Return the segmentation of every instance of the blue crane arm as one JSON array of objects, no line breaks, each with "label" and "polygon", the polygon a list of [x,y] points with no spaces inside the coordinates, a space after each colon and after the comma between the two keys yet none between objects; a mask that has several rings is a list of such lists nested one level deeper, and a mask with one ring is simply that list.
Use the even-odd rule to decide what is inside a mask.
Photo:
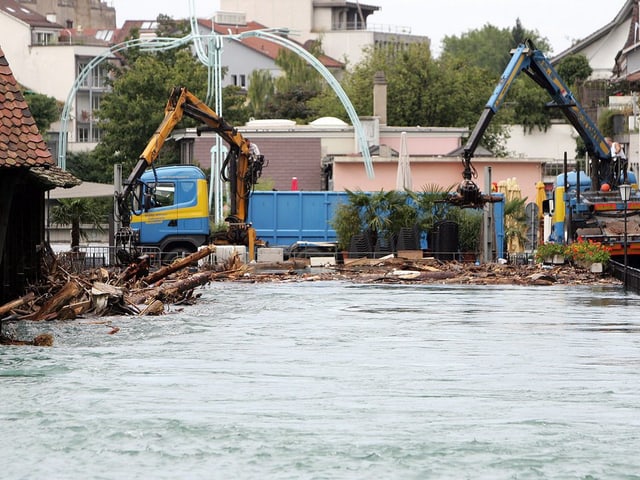
[{"label": "blue crane arm", "polygon": [[457,201],[462,204],[473,203],[474,198],[482,204],[482,198],[479,193],[479,189],[471,179],[476,174],[470,162],[480,141],[492,119],[502,105],[508,91],[518,76],[523,72],[549,93],[552,99],[548,106],[561,108],[563,113],[578,132],[584,142],[589,155],[594,163],[594,171],[598,172],[599,160],[611,158],[610,149],[604,137],[565,84],[549,61],[540,50],[536,49],[531,41],[526,41],[511,52],[512,56],[510,60],[463,149],[463,180],[458,189]]},{"label": "blue crane arm", "polygon": [[527,41],[512,51],[512,56],[471,135],[464,148],[464,158],[471,158],[478,144],[490,122],[501,106],[509,89],[520,73],[524,72],[549,94],[552,99],[548,106],[561,108],[562,112],[578,132],[585,144],[591,158],[602,159],[610,158],[610,149],[606,142],[604,137],[558,74],[549,61],[540,50],[535,49],[531,42]]}]

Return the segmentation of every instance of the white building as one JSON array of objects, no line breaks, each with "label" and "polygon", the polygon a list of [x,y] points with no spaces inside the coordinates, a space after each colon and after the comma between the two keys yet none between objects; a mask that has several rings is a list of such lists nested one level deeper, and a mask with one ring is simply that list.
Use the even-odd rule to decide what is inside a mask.
[{"label": "white building", "polygon": [[390,26],[367,26],[367,17],[377,11],[380,7],[353,1],[339,0],[221,0],[220,4],[222,12],[243,12],[246,18],[274,28],[290,28],[292,38],[301,43],[311,40],[321,40],[324,52],[331,57],[348,64],[348,68],[360,62],[363,58],[366,48],[379,44],[402,44],[424,42],[429,42],[428,37],[410,35],[410,29],[406,27]]},{"label": "white building", "polygon": [[[69,29],[50,21],[45,17],[13,0],[0,0],[0,43],[11,66],[16,80],[27,89],[52,97],[61,102],[66,101],[79,74],[90,61],[108,51],[109,30]],[[99,107],[101,98],[106,90],[106,68],[102,66],[95,69],[89,77],[79,87],[71,109],[71,118],[68,128],[68,147],[70,151],[92,150],[100,139],[100,132],[97,126],[97,119],[93,112]],[[57,147],[57,134],[61,124],[57,122],[51,126],[48,144],[54,155]]]}]

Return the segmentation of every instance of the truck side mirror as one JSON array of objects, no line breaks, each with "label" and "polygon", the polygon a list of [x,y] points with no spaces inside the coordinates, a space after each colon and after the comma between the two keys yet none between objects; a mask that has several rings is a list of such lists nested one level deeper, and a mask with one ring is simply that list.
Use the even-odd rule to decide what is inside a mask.
[{"label": "truck side mirror", "polygon": [[146,189],[144,194],[143,201],[143,210],[146,211],[150,210],[153,206],[152,195],[151,191],[148,189]]}]

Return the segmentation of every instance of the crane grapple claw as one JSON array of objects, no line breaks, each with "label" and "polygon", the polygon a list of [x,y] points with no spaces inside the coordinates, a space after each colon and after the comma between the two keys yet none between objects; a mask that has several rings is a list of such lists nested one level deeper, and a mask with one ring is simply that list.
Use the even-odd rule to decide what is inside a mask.
[{"label": "crane grapple claw", "polygon": [[456,192],[451,194],[447,199],[447,203],[463,208],[482,208],[487,203],[494,203],[502,201],[502,197],[498,196],[483,194],[475,183],[472,180],[466,179],[460,183]]}]

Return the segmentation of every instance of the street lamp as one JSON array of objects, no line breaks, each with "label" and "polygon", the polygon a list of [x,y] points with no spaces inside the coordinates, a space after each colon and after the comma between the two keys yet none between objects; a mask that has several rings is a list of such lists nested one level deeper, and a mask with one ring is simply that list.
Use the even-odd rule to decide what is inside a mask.
[{"label": "street lamp", "polygon": [[624,288],[627,289],[627,279],[628,257],[627,253],[628,248],[627,235],[627,210],[628,202],[630,198],[631,190],[631,185],[627,184],[619,184],[620,195],[622,200],[624,204]]}]

